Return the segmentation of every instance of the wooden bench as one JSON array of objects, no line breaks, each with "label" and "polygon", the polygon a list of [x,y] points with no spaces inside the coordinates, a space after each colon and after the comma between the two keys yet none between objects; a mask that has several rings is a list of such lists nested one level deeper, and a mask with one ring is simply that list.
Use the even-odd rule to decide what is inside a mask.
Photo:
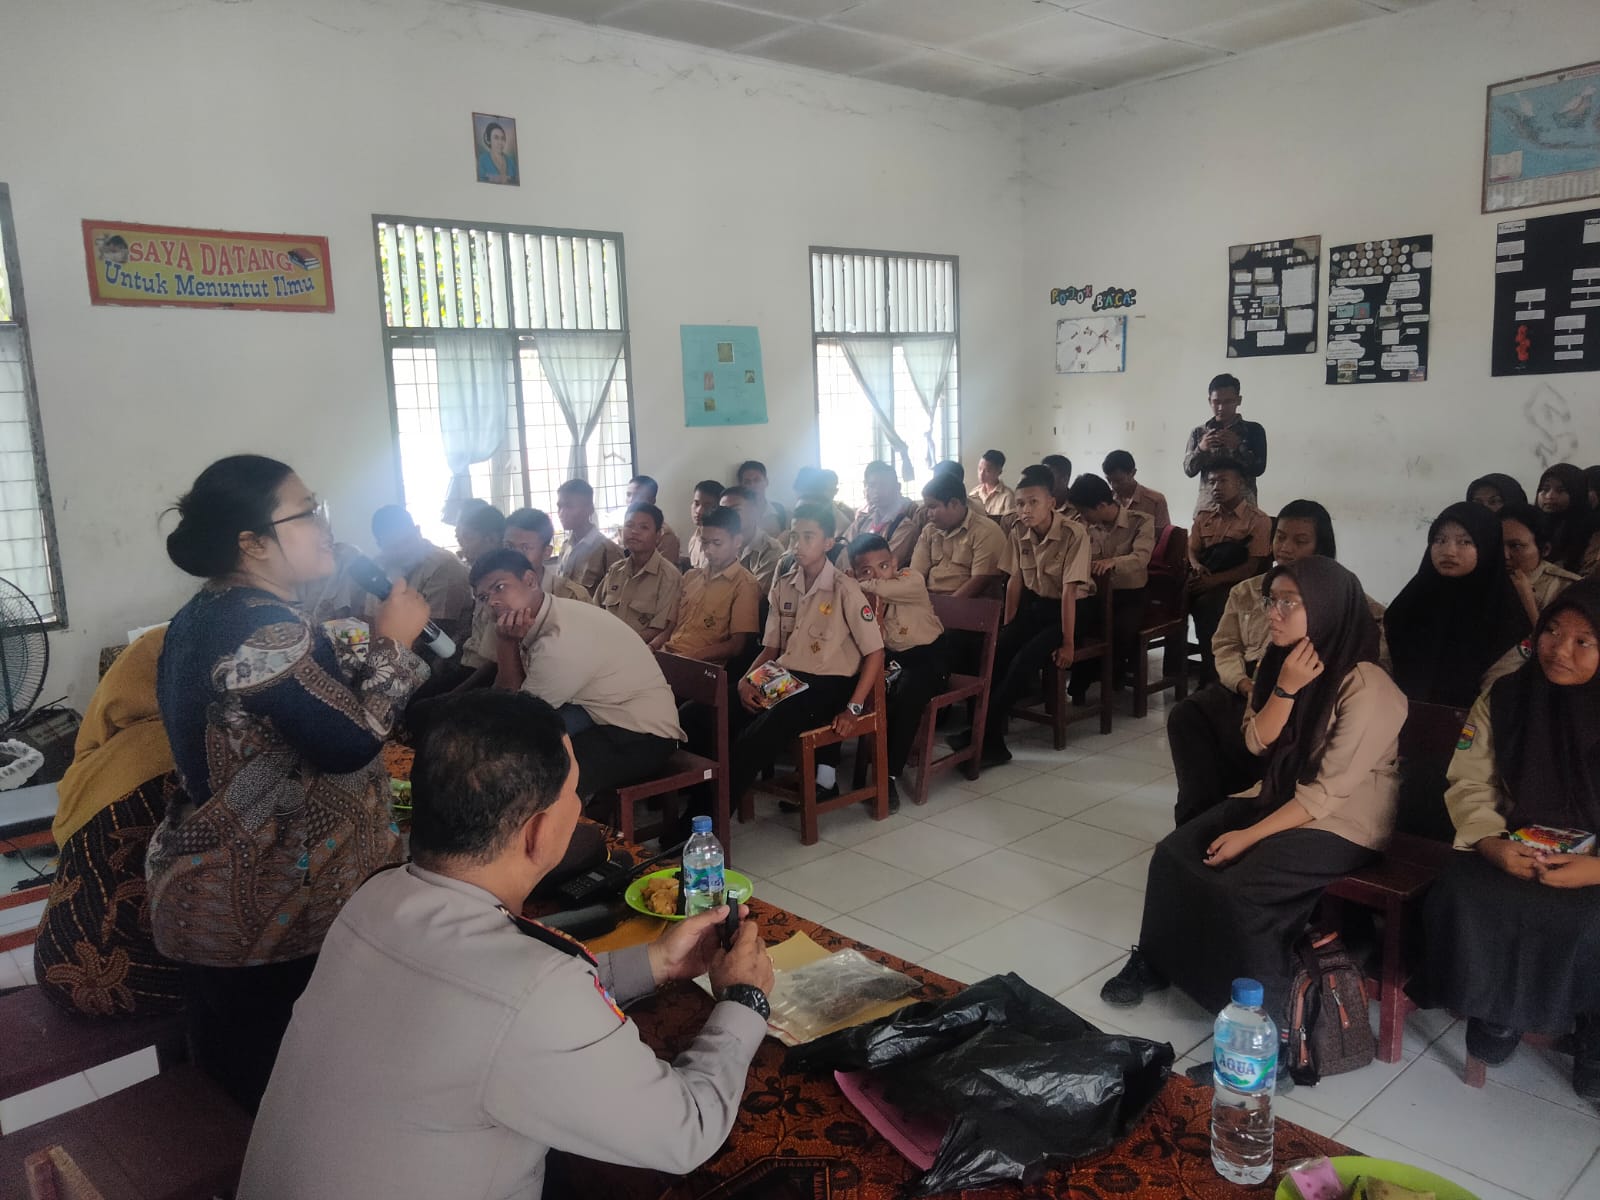
[{"label": "wooden bench", "polygon": [[188,1059],[184,1020],[181,1015],[98,1019],[69,1013],[47,998],[39,986],[29,986],[0,997],[0,1098],[16,1095],[153,1046],[162,1070]]}]

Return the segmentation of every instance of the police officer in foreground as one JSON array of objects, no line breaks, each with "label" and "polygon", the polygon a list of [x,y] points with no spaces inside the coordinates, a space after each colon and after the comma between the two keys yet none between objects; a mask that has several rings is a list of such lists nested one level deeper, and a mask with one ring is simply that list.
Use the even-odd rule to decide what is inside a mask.
[{"label": "police officer in foreground", "polygon": [[[742,921],[730,951],[719,946],[723,908],[680,922],[654,943],[591,957],[580,944],[517,915],[530,890],[562,859],[580,812],[575,768],[560,717],[542,700],[520,693],[474,692],[444,706],[417,753],[413,773],[413,864],[377,873],[352,897],[328,932],[315,973],[296,1009],[255,1124],[238,1196],[243,1200],[392,1200],[466,1196],[540,1197],[547,1150],[683,1174],[720,1149],[734,1124],[751,1061],[764,1035],[773,968],[754,921]],[[708,970],[718,1001],[694,1043],[669,1065],[644,1044],[621,1008],[670,980],[691,979]]]}]

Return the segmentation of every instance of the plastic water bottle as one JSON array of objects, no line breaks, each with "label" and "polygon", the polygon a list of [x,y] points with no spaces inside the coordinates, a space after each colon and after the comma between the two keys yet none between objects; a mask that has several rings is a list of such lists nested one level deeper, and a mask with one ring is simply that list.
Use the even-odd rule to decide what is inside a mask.
[{"label": "plastic water bottle", "polygon": [[1265,1181],[1271,1174],[1274,1142],[1272,1103],[1277,1072],[1279,1037],[1277,1028],[1263,1008],[1263,985],[1254,979],[1239,978],[1232,982],[1232,1001],[1219,1015],[1215,1024],[1214,1055],[1214,1094],[1211,1133],[1212,1162],[1219,1175],[1232,1182],[1249,1185]]},{"label": "plastic water bottle", "polygon": [[712,819],[708,816],[695,816],[692,822],[692,835],[684,849],[682,861],[682,885],[684,889],[686,915],[691,916],[721,906],[725,901],[724,850],[712,831]]}]

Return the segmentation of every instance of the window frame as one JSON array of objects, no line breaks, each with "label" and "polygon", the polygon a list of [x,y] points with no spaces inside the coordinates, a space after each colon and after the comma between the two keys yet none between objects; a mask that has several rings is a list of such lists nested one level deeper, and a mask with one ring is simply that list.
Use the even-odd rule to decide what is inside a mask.
[{"label": "window frame", "polygon": [[[380,224],[470,229],[525,236],[609,239],[616,245],[623,359],[627,382],[627,411],[630,459],[636,472],[638,468],[638,445],[628,289],[624,235],[619,232],[375,213],[371,215],[371,232],[375,235]],[[373,262],[377,287],[378,312],[391,430],[391,453],[395,489],[402,505],[407,504],[401,448],[401,435],[392,349],[396,346],[428,344],[437,333],[452,331],[426,326],[390,326],[385,320],[386,286],[381,258],[375,253]],[[525,401],[521,369],[513,371],[517,413],[517,434],[520,453],[523,498],[531,503]],[[483,331],[505,334],[517,348],[518,358],[522,341],[542,332],[561,332],[547,327],[523,327],[510,324],[506,326],[478,326]],[[510,279],[509,242],[502,236],[501,255],[505,278]]]},{"label": "window frame", "polygon": [[[834,341],[844,336],[888,340],[892,343],[920,335],[914,332],[864,332],[850,333],[843,331],[819,332],[816,328],[817,297],[814,258],[817,254],[868,257],[888,259],[898,258],[919,259],[949,263],[951,268],[953,335],[955,339],[954,362],[961,364],[961,337],[959,255],[906,250],[855,248],[825,245],[810,245],[807,251],[807,266],[812,352],[810,357],[813,379],[813,430],[814,460],[821,465],[821,404],[820,373],[818,369],[818,346],[823,341]],[[954,455],[959,461],[962,454],[962,438],[960,418],[958,411]],[[888,275],[885,280],[885,300],[887,304]],[[882,437],[875,424],[875,437]]]},{"label": "window frame", "polygon": [[28,318],[15,219],[8,185],[0,181],[0,250],[4,255],[12,308],[11,321],[3,323],[16,327],[19,332],[25,408],[29,421],[35,476],[35,490],[40,512],[53,612],[36,626],[24,626],[49,631],[69,629],[69,619],[43,431],[36,376],[34,371]]}]

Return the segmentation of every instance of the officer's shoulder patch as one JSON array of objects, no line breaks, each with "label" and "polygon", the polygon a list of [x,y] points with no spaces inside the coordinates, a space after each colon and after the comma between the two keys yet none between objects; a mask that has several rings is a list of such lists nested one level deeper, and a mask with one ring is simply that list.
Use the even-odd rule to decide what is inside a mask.
[{"label": "officer's shoulder patch", "polygon": [[1474,743],[1477,732],[1475,723],[1469,722],[1462,727],[1456,749],[1462,751],[1469,750]]}]

